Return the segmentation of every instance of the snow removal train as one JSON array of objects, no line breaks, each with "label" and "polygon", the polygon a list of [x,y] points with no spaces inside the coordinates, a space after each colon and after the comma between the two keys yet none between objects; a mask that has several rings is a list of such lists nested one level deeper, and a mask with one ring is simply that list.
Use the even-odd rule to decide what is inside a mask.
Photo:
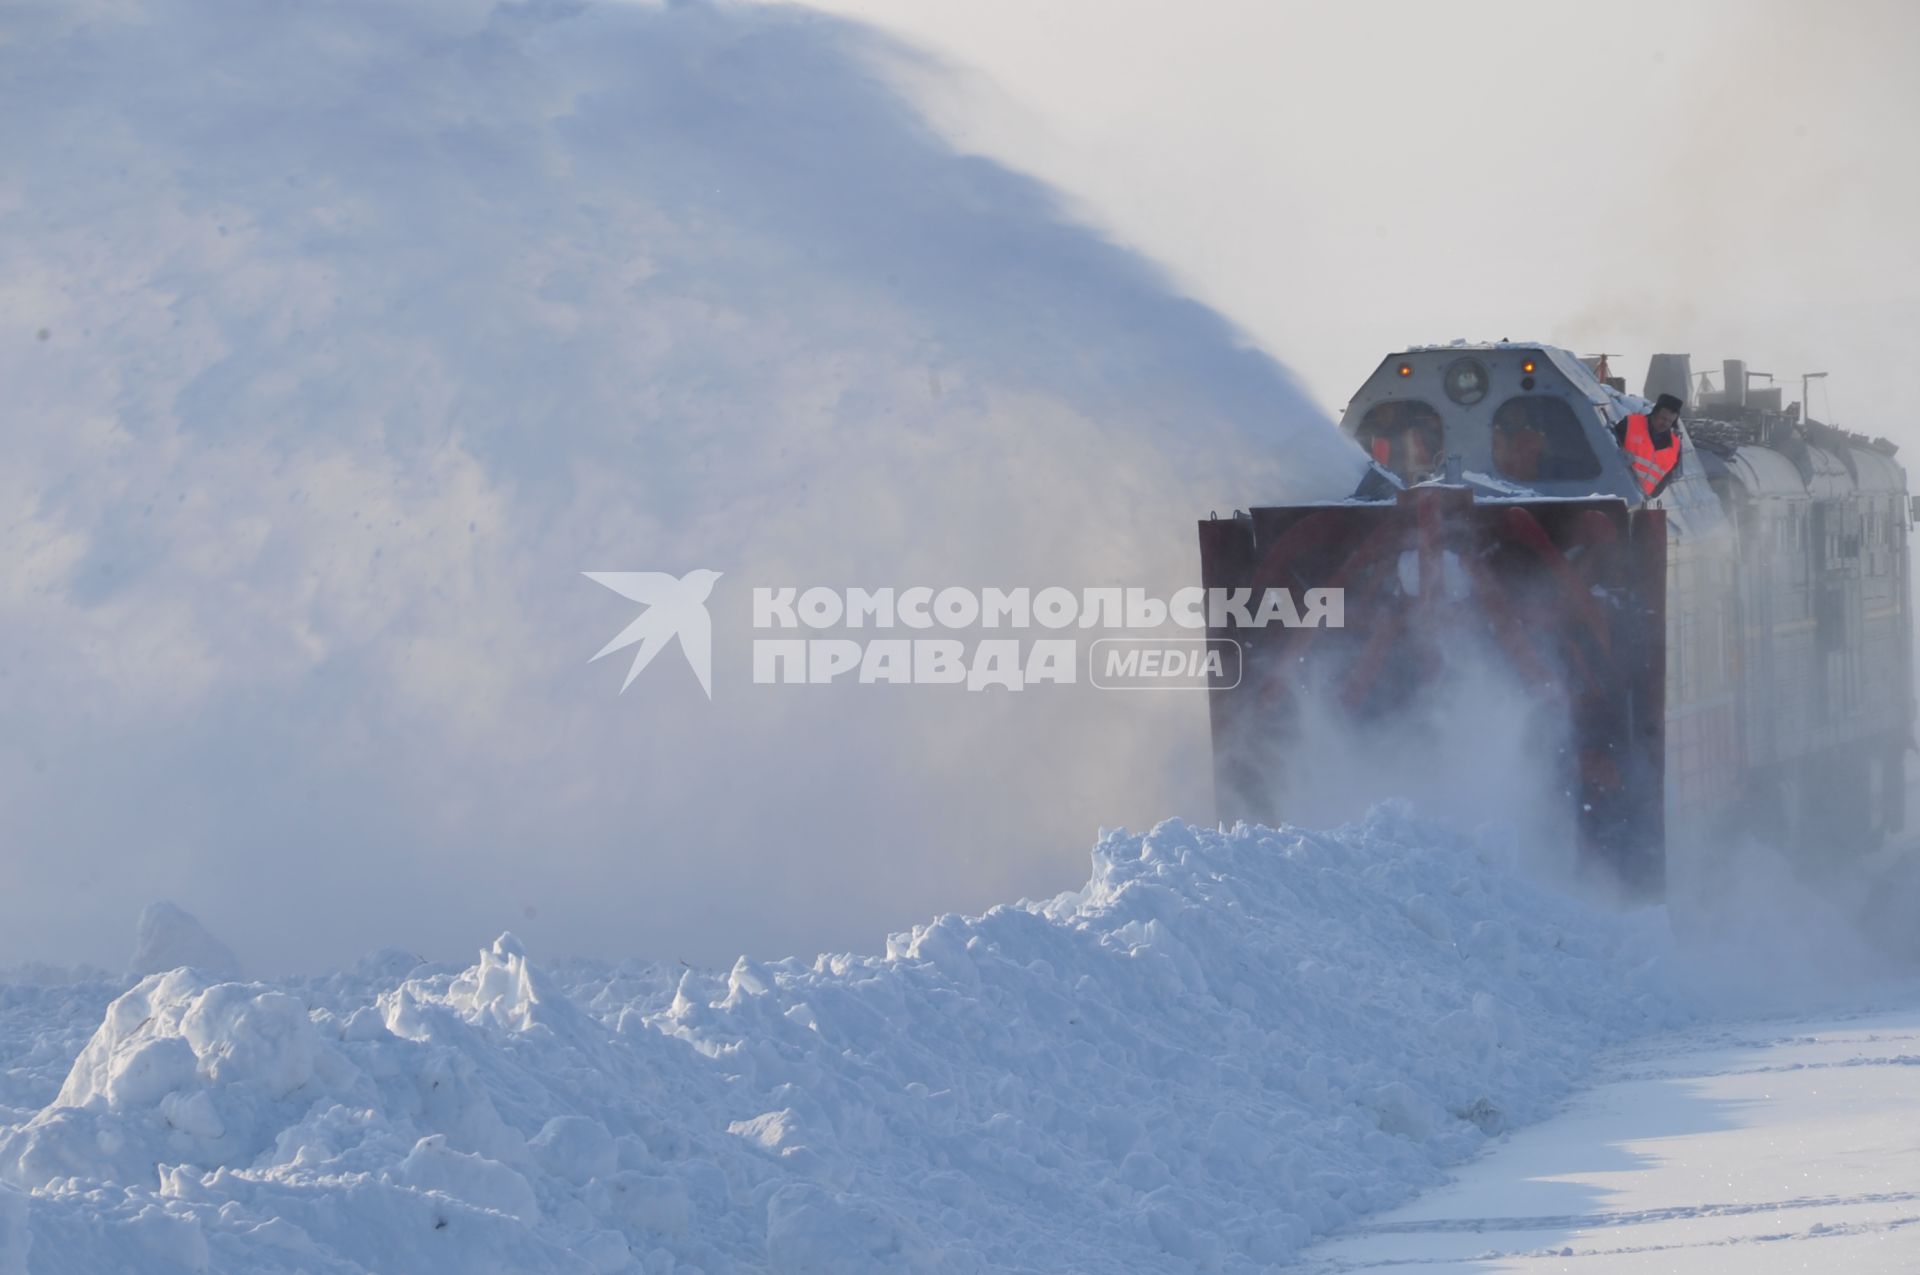
[{"label": "snow removal train", "polygon": [[[1903,764],[1913,727],[1908,538],[1913,513],[1894,445],[1815,422],[1736,360],[1723,364],[1718,390],[1681,355],[1655,355],[1640,399],[1596,360],[1537,343],[1453,344],[1390,355],[1352,398],[1340,426],[1373,460],[1357,492],[1343,503],[1256,508],[1199,524],[1203,582],[1209,589],[1344,588],[1343,628],[1264,629],[1228,622],[1208,635],[1240,643],[1240,673],[1210,686],[1216,790],[1223,817],[1274,820],[1289,750],[1299,746],[1304,704],[1317,697],[1364,721],[1407,710],[1471,649],[1508,668],[1560,724],[1552,754],[1585,855],[1610,865],[1632,889],[1659,891],[1669,844],[1748,831],[1795,848],[1867,847],[1904,824]],[[1657,483],[1623,440],[1663,393],[1681,401],[1677,458]]]}]

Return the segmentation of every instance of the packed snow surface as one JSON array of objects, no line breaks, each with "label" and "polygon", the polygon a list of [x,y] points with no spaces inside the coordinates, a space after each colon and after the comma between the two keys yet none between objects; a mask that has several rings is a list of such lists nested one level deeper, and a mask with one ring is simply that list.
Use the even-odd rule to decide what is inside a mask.
[{"label": "packed snow surface", "polygon": [[1570,1269],[1629,1274],[1684,1271],[1760,1274],[1810,1271],[1910,1273],[1920,1265],[1920,1145],[1912,1135],[1920,1109],[1913,1067],[1920,1062],[1920,1014],[1907,987],[1906,1007],[1715,1025],[1627,1046],[1599,1067],[1601,1078],[1554,1118],[1526,1130],[1413,1204],[1357,1225],[1303,1255],[1302,1275],[1538,1275]]},{"label": "packed snow surface", "polygon": [[1197,828],[1177,821],[1101,838],[1084,890],[969,917],[950,915],[889,938],[884,955],[738,963],[727,973],[643,965],[540,964],[503,934],[467,969],[431,967],[393,950],[321,978],[241,983],[188,967],[118,983],[31,978],[0,985],[0,1275],[101,1271],[716,1272],[1255,1271],[1292,1258],[1310,1237],[1409,1197],[1498,1131],[1544,1116],[1606,1044],[1686,1019],[1662,975],[1659,915],[1605,916],[1527,882],[1492,850],[1387,809],[1337,831]]}]

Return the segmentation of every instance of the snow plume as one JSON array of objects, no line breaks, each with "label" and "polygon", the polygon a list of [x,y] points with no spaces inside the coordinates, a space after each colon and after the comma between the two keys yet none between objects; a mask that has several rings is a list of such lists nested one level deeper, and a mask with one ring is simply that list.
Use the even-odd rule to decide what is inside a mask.
[{"label": "snow plume", "polygon": [[1888,985],[1910,984],[1920,976],[1920,941],[1912,920],[1920,913],[1920,858],[1910,835],[1869,854],[1835,843],[1811,849],[1783,849],[1749,837],[1672,846],[1669,853],[1668,908],[1677,944],[1675,969],[1734,1009],[1781,1010],[1863,1002]]},{"label": "snow plume", "polygon": [[[91,1039],[14,1070],[45,1094],[35,1108],[0,1117],[0,1255],[31,1229],[35,1271],[582,1272],[892,1275],[908,1272],[1257,1272],[1288,1261],[1310,1236],[1404,1198],[1499,1131],[1546,1114],[1607,1043],[1685,1020],[1647,918],[1608,917],[1531,884],[1474,843],[1388,807],[1340,830],[1201,829],[1177,822],[1101,838],[1084,888],[1049,900],[942,918],[891,937],[883,955],[735,963],[729,972],[534,960],[505,935],[468,968],[414,969],[385,953],[354,971],[266,984],[221,982],[189,969],[149,976],[111,1002]],[[63,1026],[87,1005],[0,986],[0,1046]]]},{"label": "snow plume", "polygon": [[1880,986],[1920,977],[1920,944],[1911,919],[1920,913],[1920,856],[1909,833],[1870,853],[1837,840],[1804,850],[1786,850],[1748,834],[1715,839],[1682,833],[1667,839],[1665,894],[1655,902],[1626,893],[1608,864],[1581,857],[1568,786],[1568,725],[1564,701],[1523,687],[1499,653],[1467,642],[1446,650],[1444,673],[1412,699],[1378,716],[1356,717],[1341,700],[1342,683],[1333,669],[1296,699],[1296,729],[1269,744],[1255,807],[1306,827],[1362,818],[1373,804],[1390,800],[1467,837],[1537,882],[1607,910],[1646,909],[1648,924],[1669,925],[1677,943],[1673,974],[1730,1012],[1785,1010],[1870,1000]]},{"label": "snow plume", "polygon": [[[1912,788],[1907,791],[1909,828],[1877,837],[1867,827],[1877,820],[1882,794],[1873,790],[1881,780],[1863,749],[1827,772],[1818,756],[1804,760],[1791,776],[1746,793],[1737,811],[1748,823],[1717,835],[1681,834],[1668,845],[1667,904],[1681,959],[1675,967],[1733,1007],[1767,1012],[1864,1003],[1888,987],[1914,984],[1920,975],[1920,840],[1912,826]],[[1901,757],[1892,782],[1907,783]]]},{"label": "snow plume", "polygon": [[1524,687],[1505,658],[1464,633],[1438,643],[1439,671],[1406,700],[1379,711],[1355,714],[1346,700],[1344,670],[1336,661],[1291,693],[1291,723],[1283,733],[1251,745],[1264,754],[1253,794],[1255,808],[1301,826],[1325,826],[1362,819],[1375,804],[1393,800],[1500,853],[1541,880],[1572,889],[1582,885],[1564,758],[1569,741],[1565,702],[1553,693]]},{"label": "snow plume", "polygon": [[[127,920],[147,899],[177,893],[266,970],[403,941],[444,957],[509,923],[536,946],[697,957],[876,943],[885,918],[1060,888],[1092,826],[1204,808],[1204,721],[1198,697],[972,695],[947,688],[752,688],[745,638],[751,585],[1175,587],[1195,580],[1193,519],[1251,501],[1346,493],[1360,461],[1276,365],[1129,252],[1072,223],[1040,184],[956,149],[926,126],[883,73],[916,57],[857,26],[786,8],[363,0],[238,7],[206,0],[51,0],[11,5],[0,19],[0,76],[10,87],[0,206],[0,433],[0,635],[0,843],[0,959],[113,960]],[[583,570],[721,570],[714,598],[714,703],[671,651],[618,697],[619,670],[586,659],[634,615]]]}]

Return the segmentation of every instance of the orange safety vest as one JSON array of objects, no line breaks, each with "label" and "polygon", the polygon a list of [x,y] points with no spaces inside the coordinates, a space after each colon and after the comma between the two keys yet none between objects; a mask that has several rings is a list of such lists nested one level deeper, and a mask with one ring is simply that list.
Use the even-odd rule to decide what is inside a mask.
[{"label": "orange safety vest", "polygon": [[1669,443],[1663,447],[1656,447],[1651,438],[1648,416],[1637,413],[1627,417],[1623,445],[1632,467],[1646,494],[1651,495],[1680,459],[1680,441],[1677,428],[1671,433]]}]

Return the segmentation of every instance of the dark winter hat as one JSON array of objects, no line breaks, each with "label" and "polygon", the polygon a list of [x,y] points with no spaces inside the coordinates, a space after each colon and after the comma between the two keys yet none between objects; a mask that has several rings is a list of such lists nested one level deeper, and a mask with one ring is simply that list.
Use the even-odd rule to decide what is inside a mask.
[{"label": "dark winter hat", "polygon": [[1655,410],[1664,409],[1671,409],[1677,416],[1682,412],[1684,405],[1681,399],[1669,393],[1664,393],[1658,396],[1655,405]]}]

